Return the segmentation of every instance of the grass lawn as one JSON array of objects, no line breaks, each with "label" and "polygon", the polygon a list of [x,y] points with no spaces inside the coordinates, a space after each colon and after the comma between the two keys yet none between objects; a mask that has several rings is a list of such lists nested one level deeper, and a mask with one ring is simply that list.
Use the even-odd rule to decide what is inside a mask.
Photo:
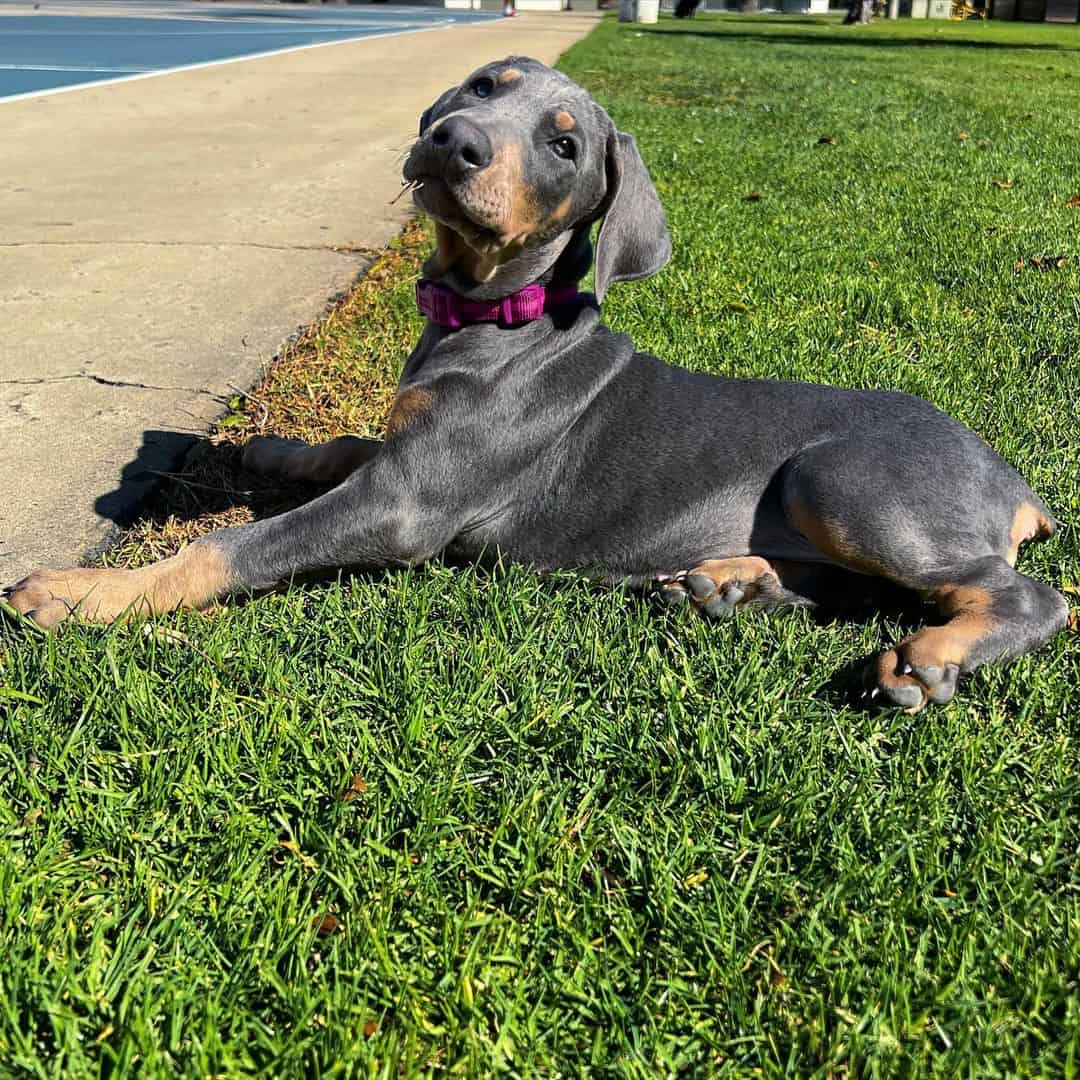
[{"label": "grass lawn", "polygon": [[[819,623],[803,611],[709,626],[687,613],[657,614],[636,596],[513,568],[493,573],[437,565],[301,587],[203,615],[173,615],[145,628],[76,629],[48,639],[0,627],[0,1076],[316,1074],[521,1073],[1076,1076],[1080,1059],[1080,634],[1065,634],[1038,655],[971,677],[951,705],[918,715],[854,712],[832,688],[832,675],[901,632],[893,622]],[[645,29],[606,22],[562,62],[638,138],[668,210],[677,257],[658,278],[612,290],[606,317],[645,348],[694,369],[913,390],[971,424],[1027,475],[1064,524],[1056,540],[1021,555],[1021,569],[1075,593],[1080,579],[1080,205],[1080,28],[917,23],[843,30],[834,19],[707,17]],[[408,299],[426,234],[414,227],[328,320],[289,350],[267,382],[229,416],[190,474],[111,559],[143,561],[213,524],[246,516],[233,446],[255,431],[377,434],[418,321]]]}]

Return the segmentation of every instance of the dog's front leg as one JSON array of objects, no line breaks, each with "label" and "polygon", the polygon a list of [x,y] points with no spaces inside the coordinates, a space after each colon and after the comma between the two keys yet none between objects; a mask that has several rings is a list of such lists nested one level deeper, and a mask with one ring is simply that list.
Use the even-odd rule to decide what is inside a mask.
[{"label": "dog's front leg", "polygon": [[447,546],[456,528],[449,512],[425,507],[409,492],[395,465],[371,462],[334,490],[288,513],[251,524],[220,530],[192,543],[177,555],[141,569],[75,569],[36,572],[6,591],[7,603],[42,627],[51,629],[69,618],[102,623],[173,610],[180,607],[204,608],[234,593],[269,588],[296,575],[345,567],[365,568],[422,562]]}]

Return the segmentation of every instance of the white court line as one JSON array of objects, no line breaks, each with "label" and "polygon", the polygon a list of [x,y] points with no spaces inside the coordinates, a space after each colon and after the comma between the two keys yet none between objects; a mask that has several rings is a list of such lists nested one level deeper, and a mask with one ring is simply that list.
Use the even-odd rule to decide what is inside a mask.
[{"label": "white court line", "polygon": [[72,66],[0,63],[0,71],[42,71],[65,72],[97,72],[101,73],[112,72],[123,72],[140,73],[156,70],[151,68],[127,65],[107,67],[93,66]]},{"label": "white court line", "polygon": [[307,26],[286,28],[278,24],[259,24],[272,25],[272,29],[234,29],[229,28],[188,31],[167,29],[139,31],[111,30],[78,30],[64,31],[52,30],[4,31],[4,38],[33,36],[54,38],[67,36],[135,38],[140,37],[190,37],[257,36],[308,34],[356,33],[360,30],[383,27],[412,28],[430,24],[389,21],[355,23],[349,27],[311,27]]},{"label": "white court line", "polygon": [[301,45],[230,57],[223,59],[142,72],[135,74],[22,93],[0,97],[0,108],[6,103],[67,93],[119,83],[152,78],[186,71],[203,69],[272,56],[375,38],[399,36],[412,33],[421,33],[457,25],[470,25],[488,20],[478,19],[465,22],[450,18],[412,29],[360,35],[354,38]]}]

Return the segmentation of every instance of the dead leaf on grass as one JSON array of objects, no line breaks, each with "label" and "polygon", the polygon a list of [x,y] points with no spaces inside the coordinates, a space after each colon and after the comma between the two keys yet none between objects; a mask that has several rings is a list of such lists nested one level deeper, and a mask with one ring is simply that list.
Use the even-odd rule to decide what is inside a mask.
[{"label": "dead leaf on grass", "polygon": [[341,929],[340,922],[332,913],[326,912],[315,916],[311,921],[312,929],[321,937],[327,937],[336,933]]},{"label": "dead leaf on grass", "polygon": [[365,1038],[371,1038],[379,1031],[379,1022],[374,1020],[368,1020],[363,1027],[363,1033]]},{"label": "dead leaf on grass", "polygon": [[1066,200],[1065,205],[1071,208],[1080,208],[1080,194],[1076,194]]},{"label": "dead leaf on grass", "polygon": [[746,202],[754,202],[761,201],[764,196],[759,192],[752,192],[743,197]]},{"label": "dead leaf on grass", "polygon": [[991,181],[992,186],[1000,190],[1011,190],[1014,186],[1012,181],[1007,179],[995,179]]},{"label": "dead leaf on grass", "polygon": [[959,141],[964,142],[971,138],[970,133],[965,131],[961,131],[958,135]]},{"label": "dead leaf on grass", "polygon": [[1045,272],[1064,269],[1068,263],[1068,256],[1061,255],[1059,256],[1034,256],[1027,259],[1018,259],[1014,266],[1014,272],[1019,273],[1029,266],[1041,272]]},{"label": "dead leaf on grass", "polygon": [[818,145],[835,145],[837,141],[835,136],[829,135],[822,135],[817,141]]},{"label": "dead leaf on grass", "polygon": [[1073,608],[1069,613],[1067,621],[1067,627],[1070,632],[1075,633],[1080,633],[1080,612]]},{"label": "dead leaf on grass", "polygon": [[361,774],[356,774],[352,779],[349,786],[342,795],[342,801],[346,802],[350,802],[359,795],[367,793],[369,789]]},{"label": "dead leaf on grass", "polygon": [[275,861],[280,865],[284,862],[286,857],[280,855],[282,849],[291,853],[297,857],[305,868],[313,871],[318,869],[318,864],[314,858],[303,853],[296,841],[291,839],[280,841],[275,856]]}]

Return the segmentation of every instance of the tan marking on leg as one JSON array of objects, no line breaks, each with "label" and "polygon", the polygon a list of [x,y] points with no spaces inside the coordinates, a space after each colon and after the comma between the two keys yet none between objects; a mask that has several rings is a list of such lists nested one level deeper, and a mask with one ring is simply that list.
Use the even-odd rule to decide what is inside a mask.
[{"label": "tan marking on leg", "polygon": [[228,594],[237,585],[227,559],[217,547],[206,541],[192,544],[174,556],[147,567],[133,570],[76,568],[56,571],[38,571],[15,586],[9,598],[13,607],[45,628],[51,628],[68,619],[104,623],[151,615],[184,607],[200,609]]},{"label": "tan marking on leg", "polygon": [[871,576],[890,577],[878,562],[858,549],[839,523],[817,516],[797,502],[789,509],[789,518],[798,530],[821,552],[842,565]]},{"label": "tan marking on leg", "polygon": [[556,128],[560,131],[566,132],[574,130],[576,123],[573,116],[565,110],[561,110],[555,116],[554,120]]},{"label": "tan marking on leg", "polygon": [[522,72],[514,68],[508,68],[501,71],[495,79],[498,84],[506,85],[517,81],[522,78]]},{"label": "tan marking on leg", "polygon": [[1035,539],[1041,540],[1046,539],[1053,535],[1054,527],[1045,514],[1030,503],[1023,503],[1015,513],[1010,532],[1010,542],[1006,558],[1010,565],[1015,565],[1019,549],[1022,544]]},{"label": "tan marking on leg", "polygon": [[386,425],[387,438],[394,438],[431,409],[434,399],[432,392],[424,386],[415,386],[406,389],[398,394]]},{"label": "tan marking on leg", "polygon": [[902,647],[908,662],[914,666],[940,666],[954,664],[964,667],[973,645],[987,636],[994,626],[991,615],[992,595],[986,590],[971,586],[945,585],[932,594],[941,612],[949,617],[949,621],[940,626],[926,627],[905,642]]},{"label": "tan marking on leg", "polygon": [[922,694],[922,702],[906,711],[915,713],[927,704],[927,690],[918,676],[917,669],[932,668],[944,669],[951,664],[964,671],[973,646],[990,634],[994,625],[992,613],[993,594],[979,587],[947,584],[935,590],[932,595],[942,613],[950,617],[942,626],[925,627],[878,658],[877,675],[879,685],[886,689],[917,687]]}]

